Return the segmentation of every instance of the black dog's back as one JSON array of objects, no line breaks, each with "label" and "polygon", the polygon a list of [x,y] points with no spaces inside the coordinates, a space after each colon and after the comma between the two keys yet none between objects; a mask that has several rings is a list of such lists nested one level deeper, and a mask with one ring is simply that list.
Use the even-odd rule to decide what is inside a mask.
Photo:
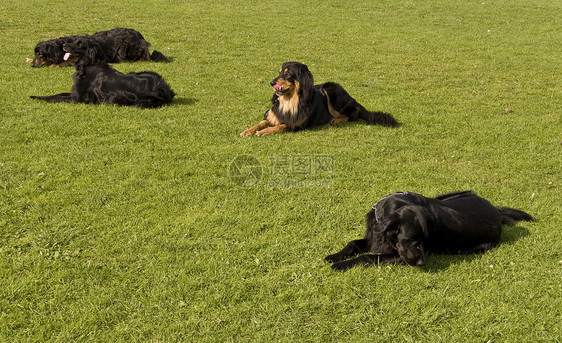
[{"label": "black dog's back", "polygon": [[452,192],[439,195],[434,198],[434,199],[439,200],[446,200],[456,198],[470,196],[475,194],[471,191],[455,191],[457,192]]},{"label": "black dog's back", "polygon": [[146,40],[140,32],[129,28],[118,28],[120,27],[109,30],[97,32],[91,36],[98,41],[107,58],[106,62],[111,63],[117,63],[127,61],[137,61],[142,60],[158,62],[170,62],[170,60],[159,51],[154,50],[152,54],[149,54],[149,48],[151,44]]},{"label": "black dog's back", "polygon": [[498,244],[501,236],[501,217],[498,211],[489,201],[470,192],[456,192],[443,195],[435,199],[429,199],[434,216],[435,221],[427,226],[429,234],[425,242],[425,246],[428,251],[439,253],[471,253],[490,249]]},{"label": "black dog's back", "polygon": [[110,30],[97,32],[90,36],[97,41],[105,54],[107,63],[117,63],[127,61],[150,60],[150,55],[148,51],[149,44],[144,38],[141,33],[135,30],[126,28],[117,28]]},{"label": "black dog's back", "polygon": [[[496,207],[496,208],[500,215],[501,219],[501,223],[504,225],[513,225],[520,221],[532,221],[535,219],[530,215],[523,211],[507,207]],[[473,192],[469,191],[459,191],[445,194],[437,196],[435,199],[444,201],[459,198],[470,196],[476,196]]]},{"label": "black dog's back", "polygon": [[175,95],[169,86],[158,73],[149,71],[136,73],[134,72],[126,74],[121,73],[107,65],[90,65],[85,67],[85,74],[83,78],[73,77],[74,81],[73,90],[73,100],[77,102],[100,104],[110,104],[130,106],[134,106],[142,108],[154,108],[163,106],[171,102]]}]

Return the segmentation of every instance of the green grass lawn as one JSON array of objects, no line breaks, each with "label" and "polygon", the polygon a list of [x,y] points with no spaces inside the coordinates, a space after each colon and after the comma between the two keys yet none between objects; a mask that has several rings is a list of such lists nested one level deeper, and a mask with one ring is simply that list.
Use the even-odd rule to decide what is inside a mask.
[{"label": "green grass lawn", "polygon": [[[281,342],[519,342],[560,341],[562,309],[561,177],[562,153],[562,66],[561,1],[318,1],[296,2],[270,1],[87,1],[68,3],[4,0],[0,10],[0,341]],[[481,255],[429,257],[426,267],[377,266],[336,273],[322,259],[363,234],[365,213],[383,196],[396,191],[413,191],[429,196],[469,188],[497,205],[519,208],[534,215],[538,221],[504,228],[501,245]],[[120,26],[138,29],[155,49],[174,59],[170,64],[143,62],[114,65],[121,72],[152,70],[161,74],[178,94],[171,105],[156,110],[76,104],[49,104],[29,99],[29,95],[48,95],[70,90],[73,68],[31,68],[25,61],[38,41],[70,34],[92,33]],[[273,92],[268,84],[285,60],[307,63],[317,82],[338,81],[367,109],[391,112],[402,125],[395,129],[356,123],[267,137],[239,138],[239,133],[260,121]],[[252,163],[233,164],[240,155]],[[251,177],[242,183],[236,174]]]}]

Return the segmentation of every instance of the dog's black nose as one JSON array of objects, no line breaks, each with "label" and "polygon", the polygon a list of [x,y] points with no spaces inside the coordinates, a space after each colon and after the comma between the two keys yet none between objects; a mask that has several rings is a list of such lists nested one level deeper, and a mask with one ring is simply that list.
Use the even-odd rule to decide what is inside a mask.
[{"label": "dog's black nose", "polygon": [[270,83],[270,84],[272,87],[276,85],[277,84],[276,80],[272,80]]}]

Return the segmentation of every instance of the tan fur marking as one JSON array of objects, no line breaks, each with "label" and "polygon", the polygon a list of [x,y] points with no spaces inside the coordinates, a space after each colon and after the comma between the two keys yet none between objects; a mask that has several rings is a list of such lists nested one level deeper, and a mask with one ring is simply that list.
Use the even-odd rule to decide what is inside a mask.
[{"label": "tan fur marking", "polygon": [[287,95],[295,91],[297,85],[290,82],[283,78],[278,78],[276,83],[281,86],[284,92],[283,95]]},{"label": "tan fur marking", "polygon": [[299,98],[298,92],[300,85],[296,80],[294,84],[283,79],[279,79],[277,83],[287,90],[279,97],[279,110],[284,113],[288,113],[292,116],[297,114],[298,110]]},{"label": "tan fur marking", "polygon": [[47,64],[47,62],[45,60],[37,58],[35,58],[32,60],[32,64],[36,67],[41,67]]},{"label": "tan fur marking", "polygon": [[50,65],[53,66],[64,67],[68,66],[72,66],[74,65],[74,61],[72,60],[67,60],[69,61],[65,61],[56,65]]},{"label": "tan fur marking", "polygon": [[330,124],[332,125],[336,125],[344,123],[348,121],[349,119],[349,117],[344,115],[340,115],[340,116],[331,120]]},{"label": "tan fur marking", "polygon": [[269,110],[266,120],[268,121],[270,126],[275,126],[280,124],[277,118],[271,110]]},{"label": "tan fur marking", "polygon": [[278,133],[286,132],[289,130],[288,129],[287,125],[283,124],[279,125],[278,125],[266,128],[257,132],[256,135],[259,136],[264,136],[273,134]]},{"label": "tan fur marking", "polygon": [[329,97],[327,93],[323,88],[322,90],[323,92],[326,96],[328,109],[331,115],[334,117],[330,122],[331,125],[338,125],[346,122],[349,121],[349,117],[345,115],[340,114],[339,112],[334,109],[332,105]]},{"label": "tan fur marking", "polygon": [[244,131],[239,135],[242,137],[246,137],[255,134],[255,133],[268,127],[271,124],[267,121],[269,120],[262,120],[257,124],[250,128]]},{"label": "tan fur marking", "polygon": [[[38,58],[34,58],[33,60],[29,59],[31,61],[27,61],[31,63],[37,68],[44,66],[48,64],[48,62],[42,59]],[[53,68],[54,67],[63,67],[70,66],[74,65],[75,60],[67,60],[69,61],[64,61],[58,64],[49,64],[49,67]]]},{"label": "tan fur marking", "polygon": [[327,93],[323,88],[322,90],[324,94],[325,94],[327,99],[327,103],[328,109],[330,113],[334,118],[338,118],[341,114],[334,109],[332,105],[329,97]]},{"label": "tan fur marking", "polygon": [[303,118],[299,120],[294,123],[294,127],[299,127],[303,125],[307,119],[308,118]]}]

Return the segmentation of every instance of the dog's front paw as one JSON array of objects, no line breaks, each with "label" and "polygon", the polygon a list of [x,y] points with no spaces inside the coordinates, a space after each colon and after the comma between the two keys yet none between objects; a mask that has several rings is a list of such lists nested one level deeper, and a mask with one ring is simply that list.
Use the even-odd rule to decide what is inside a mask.
[{"label": "dog's front paw", "polygon": [[265,129],[263,130],[258,131],[254,134],[257,136],[265,136],[270,135],[272,134],[271,130]]},{"label": "dog's front paw", "polygon": [[333,264],[332,264],[331,268],[336,271],[345,271],[353,267],[354,265],[353,263],[349,263],[349,261],[345,261],[341,262],[337,262]]},{"label": "dog's front paw", "polygon": [[324,258],[324,261],[328,263],[332,263],[341,261],[342,259],[338,256],[337,252],[336,254],[329,255]]},{"label": "dog's front paw", "polygon": [[254,134],[254,132],[250,129],[248,129],[244,131],[239,135],[242,137],[246,137]]}]

